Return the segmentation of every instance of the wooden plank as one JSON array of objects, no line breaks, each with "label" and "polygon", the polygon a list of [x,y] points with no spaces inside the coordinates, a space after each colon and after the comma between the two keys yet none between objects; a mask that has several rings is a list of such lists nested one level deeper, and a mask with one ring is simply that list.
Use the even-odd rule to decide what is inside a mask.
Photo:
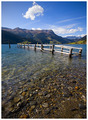
[{"label": "wooden plank", "polygon": [[57,47],[61,47],[69,49],[71,48],[76,49],[83,49],[81,48],[69,46],[57,45],[54,46]]},{"label": "wooden plank", "polygon": [[46,50],[51,50],[53,49],[45,48],[43,49]]},{"label": "wooden plank", "polygon": [[67,54],[68,54],[70,53],[58,51],[55,50],[55,52]]}]

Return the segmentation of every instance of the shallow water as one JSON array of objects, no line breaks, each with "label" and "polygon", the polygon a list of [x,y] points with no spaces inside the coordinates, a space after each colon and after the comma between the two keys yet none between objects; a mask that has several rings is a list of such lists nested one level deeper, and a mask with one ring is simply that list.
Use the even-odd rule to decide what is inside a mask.
[{"label": "shallow water", "polygon": [[[49,80],[53,78],[54,80],[57,74],[58,78],[61,77],[61,74],[64,78],[60,80],[65,81],[67,80],[67,78],[72,80],[75,79],[78,81],[81,81],[78,83],[81,88],[83,83],[83,88],[87,89],[86,88],[86,45],[70,45],[76,47],[82,47],[83,49],[81,58],[80,56],[76,56],[74,55],[71,59],[66,55],[58,53],[56,53],[53,55],[49,52],[42,52],[38,50],[35,51],[31,49],[25,49],[17,48],[17,45],[11,45],[11,46],[10,50],[8,45],[2,45],[2,102],[3,100],[2,105],[6,103],[12,96],[16,96],[16,92],[17,94],[20,88],[21,91],[21,89],[25,84],[27,89],[29,87],[31,86],[31,82],[33,83],[34,81],[38,86],[39,82],[38,84],[36,83],[36,79],[38,83],[42,78],[48,77]],[[67,85],[68,88],[68,84],[64,82],[64,85]],[[6,112],[6,110],[2,113]],[[82,93],[85,94],[85,93],[86,92]],[[40,87],[41,89],[41,84]],[[57,117],[59,117],[58,115]],[[4,118],[4,115],[3,116]]]}]

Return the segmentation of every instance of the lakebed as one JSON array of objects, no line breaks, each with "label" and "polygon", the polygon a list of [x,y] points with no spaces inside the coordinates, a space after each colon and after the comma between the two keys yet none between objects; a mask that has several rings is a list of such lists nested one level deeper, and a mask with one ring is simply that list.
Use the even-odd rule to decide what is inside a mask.
[{"label": "lakebed", "polygon": [[86,45],[81,45],[82,49],[83,47],[83,52],[81,57],[77,56],[73,56],[72,58],[68,58],[68,56],[66,55],[57,54],[53,55],[50,53],[37,51],[22,49],[17,48],[16,45],[12,45],[11,49],[8,48],[8,45],[4,45],[2,48],[2,118],[86,118]]}]

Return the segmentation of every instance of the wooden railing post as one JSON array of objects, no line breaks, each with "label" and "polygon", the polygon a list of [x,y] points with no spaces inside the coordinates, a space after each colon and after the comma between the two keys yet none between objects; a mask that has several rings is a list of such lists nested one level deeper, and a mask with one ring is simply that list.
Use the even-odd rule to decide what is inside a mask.
[{"label": "wooden railing post", "polygon": [[63,52],[63,47],[61,47],[61,52]]},{"label": "wooden railing post", "polygon": [[29,48],[29,43],[28,45],[28,50]]},{"label": "wooden railing post", "polygon": [[20,48],[22,48],[22,42],[20,45]]},{"label": "wooden railing post", "polygon": [[41,48],[42,52],[44,49],[43,48],[43,44],[41,44]]},{"label": "wooden railing post", "polygon": [[24,45],[24,50],[25,48],[25,43]]},{"label": "wooden railing post", "polygon": [[11,48],[10,41],[9,43],[9,48]]},{"label": "wooden railing post", "polygon": [[82,53],[82,48],[80,48],[79,51],[79,55],[83,54]]},{"label": "wooden railing post", "polygon": [[68,49],[70,50],[69,53],[69,57],[73,56],[72,55],[72,52],[73,48],[70,48],[72,49]]},{"label": "wooden railing post", "polygon": [[52,54],[54,54],[54,45],[52,45]]},{"label": "wooden railing post", "polygon": [[36,43],[34,46],[34,50],[36,51]]}]

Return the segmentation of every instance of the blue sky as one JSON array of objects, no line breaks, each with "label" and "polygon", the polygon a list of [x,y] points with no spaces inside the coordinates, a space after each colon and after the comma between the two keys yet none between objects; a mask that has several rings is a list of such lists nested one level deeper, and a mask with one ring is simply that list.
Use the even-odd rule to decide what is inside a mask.
[{"label": "blue sky", "polygon": [[18,27],[22,28],[35,30],[35,29],[39,30],[44,29],[52,29],[57,35],[62,36],[74,35],[77,36],[81,35],[82,36],[86,34],[86,20],[87,16],[86,11],[86,4],[88,4],[84,1],[80,2],[71,2],[73,1],[65,2],[59,2],[61,1],[53,2],[54,1],[44,2],[46,1],[41,2],[35,1],[37,2],[26,2],[22,1],[18,2],[8,2],[2,1],[1,8],[2,6],[2,12],[1,16],[2,22],[2,27],[14,28]]}]

